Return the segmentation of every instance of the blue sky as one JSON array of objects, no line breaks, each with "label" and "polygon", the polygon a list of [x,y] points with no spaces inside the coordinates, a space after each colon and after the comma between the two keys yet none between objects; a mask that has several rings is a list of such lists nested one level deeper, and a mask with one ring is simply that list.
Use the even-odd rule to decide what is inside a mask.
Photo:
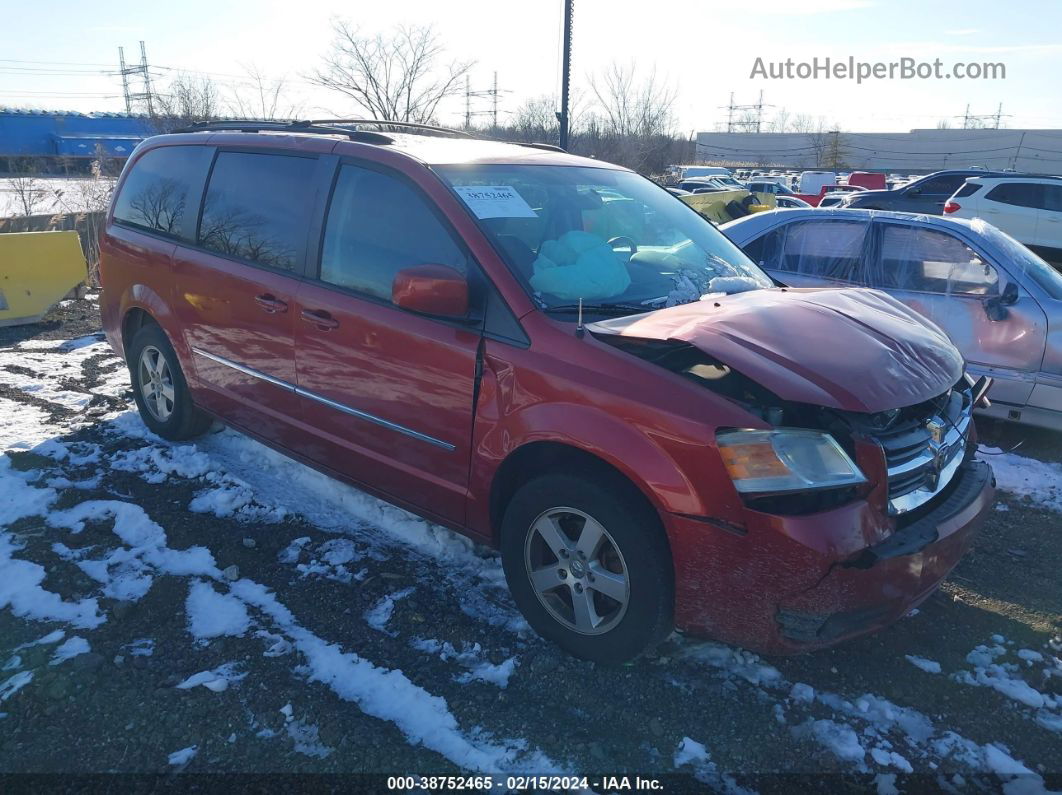
[{"label": "blue sky", "polygon": [[[586,92],[588,76],[614,62],[633,63],[643,72],[654,69],[678,91],[676,110],[682,130],[711,130],[721,124],[731,90],[738,102],[753,102],[763,89],[767,120],[779,110],[819,117],[848,130],[901,130],[930,126],[947,117],[956,127],[968,102],[972,113],[991,114],[1002,102],[1005,127],[1062,127],[1062,2],[1047,0],[1011,4],[978,0],[931,4],[902,0],[726,0],[576,0],[574,88]],[[117,68],[117,46],[124,45],[128,59],[138,59],[138,40],[146,40],[149,60],[164,75],[178,69],[208,73],[221,84],[234,84],[250,63],[272,77],[282,77],[309,115],[350,114],[355,110],[340,97],[307,84],[303,76],[318,63],[330,40],[330,20],[337,15],[357,20],[364,32],[377,32],[398,23],[433,23],[454,58],[477,60],[472,75],[472,89],[487,89],[496,70],[502,90],[501,111],[512,110],[522,98],[558,91],[561,0],[528,0],[520,4],[495,0],[392,0],[388,3],[260,0],[186,0],[180,3],[57,2],[18,5],[18,13],[6,13],[0,64],[0,104],[82,110],[122,110],[119,77],[102,73]],[[824,58],[888,61],[908,56],[923,60],[1005,63],[1006,80],[891,80],[863,83],[811,80],[766,81],[749,78],[756,56],[772,61]],[[456,124],[463,113],[463,100],[447,106],[441,121]]]}]

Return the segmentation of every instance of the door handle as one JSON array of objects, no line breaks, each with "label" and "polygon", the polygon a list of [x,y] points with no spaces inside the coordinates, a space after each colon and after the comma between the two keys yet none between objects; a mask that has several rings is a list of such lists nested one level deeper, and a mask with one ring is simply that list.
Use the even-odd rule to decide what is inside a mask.
[{"label": "door handle", "polygon": [[316,326],[320,330],[331,330],[339,327],[339,321],[332,317],[327,311],[321,310],[303,310],[301,313],[301,319]]},{"label": "door handle", "polygon": [[271,314],[276,313],[283,313],[287,311],[288,307],[287,303],[278,299],[270,293],[255,296],[255,302],[266,312]]}]

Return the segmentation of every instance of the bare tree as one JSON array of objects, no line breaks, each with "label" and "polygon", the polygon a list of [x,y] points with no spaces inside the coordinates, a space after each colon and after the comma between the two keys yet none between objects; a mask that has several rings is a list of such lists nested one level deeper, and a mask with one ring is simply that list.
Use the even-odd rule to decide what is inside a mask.
[{"label": "bare tree", "polygon": [[151,122],[161,132],[167,132],[195,122],[208,121],[218,118],[220,110],[220,92],[215,82],[208,77],[179,73],[169,84],[164,91],[154,96],[154,115]]},{"label": "bare tree", "polygon": [[582,132],[591,154],[635,169],[644,173],[661,173],[671,157],[676,143],[674,109],[676,90],[659,78],[654,69],[641,79],[633,65],[622,65],[613,63],[600,74],[589,78],[593,104]]},{"label": "bare tree", "polygon": [[556,115],[557,99],[553,96],[544,95],[527,99],[513,112],[511,120],[511,127],[523,140],[532,141],[550,141],[557,137],[559,124]]},{"label": "bare tree", "polygon": [[766,125],[767,131],[771,132],[780,133],[787,132],[790,124],[790,113],[782,106],[774,115],[770,121]]},{"label": "bare tree", "polygon": [[286,81],[282,79],[272,79],[265,76],[255,64],[243,68],[247,75],[246,79],[231,85],[229,92],[228,109],[231,114],[238,117],[262,120],[285,120],[297,118],[301,113],[303,105],[289,100]]},{"label": "bare tree", "polygon": [[655,69],[640,81],[633,65],[624,66],[613,62],[600,76],[590,78],[590,87],[596,102],[595,108],[602,116],[604,129],[609,133],[620,135],[646,136],[671,135],[674,131],[673,107],[676,97],[675,89],[658,80]]},{"label": "bare tree", "polygon": [[14,195],[15,203],[15,209],[18,215],[27,217],[36,214],[43,206],[48,198],[49,192],[43,180],[39,179],[39,170],[30,159],[21,159],[13,163],[11,169],[12,175],[7,181],[7,190]]},{"label": "bare tree", "polygon": [[472,61],[452,61],[444,65],[445,49],[431,26],[398,26],[387,35],[364,36],[346,20],[333,20],[334,37],[330,51],[323,57],[324,65],[308,77],[312,82],[341,93],[353,100],[360,108],[376,118],[389,120],[428,123],[434,120],[439,104],[446,98],[462,92],[464,78],[473,65]]}]

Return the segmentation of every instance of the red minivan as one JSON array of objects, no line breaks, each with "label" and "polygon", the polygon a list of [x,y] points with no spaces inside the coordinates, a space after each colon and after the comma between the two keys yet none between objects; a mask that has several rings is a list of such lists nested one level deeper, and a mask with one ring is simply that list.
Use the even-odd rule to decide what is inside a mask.
[{"label": "red minivan", "polygon": [[148,139],[128,158],[101,241],[102,310],[107,337],[128,362],[138,408],[149,429],[170,440],[193,438],[217,418],[289,456],[499,550],[514,600],[535,630],[580,657],[609,662],[630,659],[678,628],[773,654],[811,650],[883,627],[926,598],[959,560],[995,494],[991,469],[976,459],[972,410],[987,386],[968,377],[959,354],[939,329],[883,292],[855,289],[789,289],[772,281],[715,227],[662,188],[628,170],[540,145],[510,144],[392,124],[226,122]]}]

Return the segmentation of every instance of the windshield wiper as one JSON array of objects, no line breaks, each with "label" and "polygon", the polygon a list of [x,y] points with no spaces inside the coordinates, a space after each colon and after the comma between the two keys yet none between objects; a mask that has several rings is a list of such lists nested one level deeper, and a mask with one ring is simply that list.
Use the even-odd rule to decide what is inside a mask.
[{"label": "windshield wiper", "polygon": [[[638,313],[644,313],[654,311],[655,307],[623,303],[607,304],[600,304],[584,303],[581,305],[583,313],[598,314],[606,314],[620,316]],[[580,304],[565,304],[543,308],[544,313],[578,313]]]}]

